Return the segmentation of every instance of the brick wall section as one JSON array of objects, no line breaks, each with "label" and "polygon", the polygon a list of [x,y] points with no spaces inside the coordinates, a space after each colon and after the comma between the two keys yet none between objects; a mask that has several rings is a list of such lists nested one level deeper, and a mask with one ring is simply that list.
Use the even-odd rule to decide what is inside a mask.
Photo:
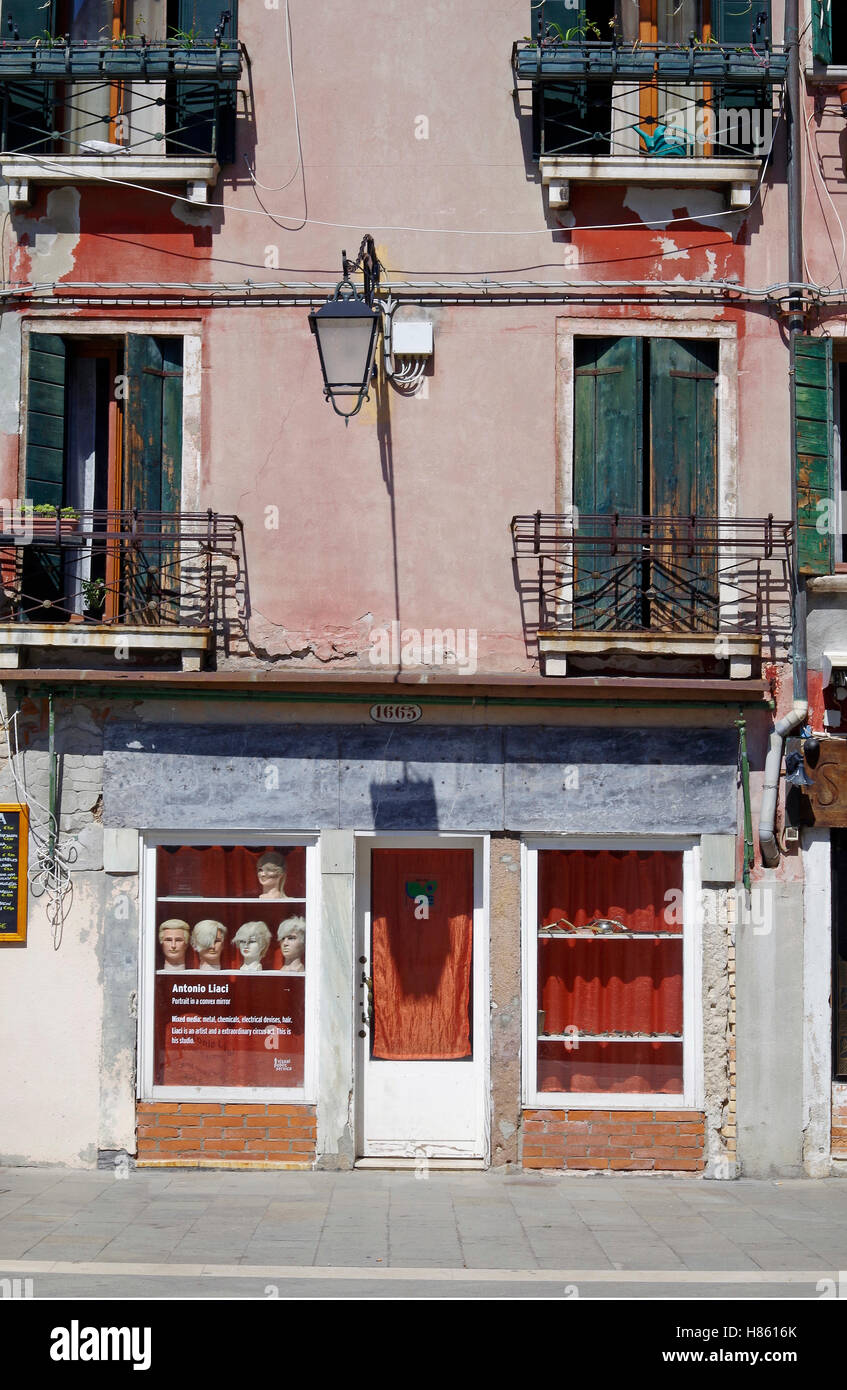
[{"label": "brick wall section", "polygon": [[545,1110],[524,1110],[522,1158],[524,1168],[581,1170],[701,1172],[705,1169],[705,1117],[702,1112],[661,1110],[627,1111],[593,1110]]},{"label": "brick wall section", "polygon": [[832,1096],[832,1121],[831,1148],[832,1156],[840,1160],[847,1160],[847,1084],[834,1082]]},{"label": "brick wall section", "polygon": [[139,1160],[182,1160],[296,1163],[302,1164],[314,1161],[316,1141],[315,1107],[309,1105],[183,1103],[154,1101],[137,1104],[137,1156]]}]

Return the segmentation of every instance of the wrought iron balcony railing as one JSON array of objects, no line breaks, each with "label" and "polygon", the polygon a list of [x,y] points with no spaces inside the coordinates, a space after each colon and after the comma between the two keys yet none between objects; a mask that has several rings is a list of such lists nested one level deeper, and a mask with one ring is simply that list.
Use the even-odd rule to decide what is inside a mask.
[{"label": "wrought iron balcony railing", "polygon": [[766,156],[772,147],[787,68],[787,50],[766,46],[737,49],[715,45],[624,45],[551,39],[534,42],[526,40],[514,44],[512,62],[516,78],[532,83],[535,157],[591,156],[608,157],[640,156],[655,159],[734,159]]},{"label": "wrought iron balcony railing", "polygon": [[237,80],[242,70],[242,50],[238,43],[198,43],[188,48],[172,41],[121,46],[74,43],[46,45],[18,43],[0,44],[0,149],[1,153],[29,156],[67,156],[151,155],[187,158],[216,157],[221,165],[233,159]]},{"label": "wrought iron balcony railing", "polygon": [[791,634],[793,580],[793,531],[791,522],[764,518],[667,517],[584,514],[567,516],[540,513],[512,518],[514,557],[528,637],[545,633],[603,632],[654,635],[747,635],[760,638],[775,650],[787,646]]},{"label": "wrought iron balcony railing", "polygon": [[4,620],[36,623],[208,628],[218,633],[246,623],[248,604],[242,521],[237,516],[212,513],[177,513],[93,510],[80,512],[76,518],[6,517],[0,537],[0,571],[2,575]]}]

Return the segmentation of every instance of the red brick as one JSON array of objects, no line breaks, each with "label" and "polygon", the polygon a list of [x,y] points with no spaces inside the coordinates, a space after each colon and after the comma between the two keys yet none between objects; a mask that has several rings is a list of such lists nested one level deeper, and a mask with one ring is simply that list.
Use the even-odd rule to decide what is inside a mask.
[{"label": "red brick", "polygon": [[[228,1124],[223,1128],[222,1137],[228,1139],[243,1140],[248,1137],[248,1132],[241,1126],[237,1126],[233,1124]],[[225,1119],[230,1120],[229,1115]]]},{"label": "red brick", "polygon": [[586,1110],[572,1110],[567,1112],[568,1118],[573,1121],[584,1121],[595,1122],[599,1120],[610,1120],[612,1117],[612,1112],[606,1110],[602,1111]]},{"label": "red brick", "polygon": [[568,1159],[566,1167],[570,1169],[603,1169],[608,1168],[610,1160],[606,1159]]},{"label": "red brick", "polygon": [[701,1171],[705,1166],[704,1160],[680,1159],[667,1159],[656,1163],[656,1168],[671,1171]]},{"label": "red brick", "polygon": [[147,1124],[138,1126],[138,1138],[147,1140],[151,1139],[170,1138],[178,1137],[180,1132],[178,1128],[172,1127]]},{"label": "red brick", "polygon": [[656,1112],[658,1116],[670,1121],[694,1122],[698,1121],[703,1124],[705,1118],[701,1113],[697,1112],[681,1110],[663,1110]]},{"label": "red brick", "polygon": [[180,1103],[179,1110],[181,1115],[196,1115],[219,1116],[222,1112],[222,1107],[220,1104]]},{"label": "red brick", "polygon": [[632,1121],[651,1120],[655,1118],[655,1112],[647,1110],[643,1111],[635,1110],[630,1111],[624,1111],[612,1112],[612,1118],[616,1121]]},{"label": "red brick", "polygon": [[247,1151],[252,1153],[256,1151],[261,1151],[278,1153],[281,1151],[290,1152],[292,1147],[291,1141],[278,1139],[274,1140],[269,1140],[265,1138],[254,1138],[247,1141],[246,1146]]},{"label": "red brick", "polygon": [[234,1105],[227,1103],[222,1107],[223,1113],[225,1118],[259,1114],[266,1115],[268,1110],[267,1105],[257,1104]]},{"label": "red brick", "polygon": [[543,1151],[543,1147],[541,1144],[533,1143],[524,1143],[522,1152],[524,1157],[533,1157],[540,1156]]},{"label": "red brick", "polygon": [[610,1169],[617,1171],[641,1171],[654,1169],[654,1160],[651,1158],[631,1158],[627,1159],[619,1158],[611,1158],[609,1164]]},{"label": "red brick", "polygon": [[299,1117],[303,1115],[315,1116],[315,1107],[298,1104],[279,1105],[272,1104],[267,1107],[269,1116],[275,1118],[285,1116],[294,1116]]},{"label": "red brick", "polygon": [[315,1149],[315,1145],[314,1140],[309,1141],[303,1140],[295,1140],[291,1142],[291,1149],[292,1155],[314,1157]]}]

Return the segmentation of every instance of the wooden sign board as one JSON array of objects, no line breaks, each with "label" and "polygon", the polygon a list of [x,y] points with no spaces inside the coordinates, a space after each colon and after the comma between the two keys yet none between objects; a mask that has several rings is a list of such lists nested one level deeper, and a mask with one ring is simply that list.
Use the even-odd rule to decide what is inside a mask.
[{"label": "wooden sign board", "polygon": [[822,741],[814,762],[806,760],[804,764],[807,775],[812,779],[813,785],[803,790],[793,786],[788,786],[787,805],[789,820],[795,824],[837,828],[847,828],[847,739],[827,739]]},{"label": "wooden sign board", "polygon": [[0,804],[0,945],[25,942],[27,922],[27,888],[28,806],[19,804]]}]

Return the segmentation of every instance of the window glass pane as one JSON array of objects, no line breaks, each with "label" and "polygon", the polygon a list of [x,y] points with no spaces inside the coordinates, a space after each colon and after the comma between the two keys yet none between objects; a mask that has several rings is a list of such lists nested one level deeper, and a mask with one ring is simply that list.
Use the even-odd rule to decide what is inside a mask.
[{"label": "window glass pane", "polygon": [[111,38],[114,9],[113,0],[71,0],[70,35],[72,39],[93,41]]},{"label": "window glass pane", "polygon": [[692,32],[700,37],[700,8],[699,0],[658,0],[657,12],[658,24],[658,41],[670,43],[687,43]]},{"label": "window glass pane", "polygon": [[157,847],[156,960],[154,1023],[154,1084],[163,1086],[300,1087],[304,1080],[306,940],[305,905],[305,847],[267,846],[186,846]]},{"label": "window glass pane", "polygon": [[539,1091],[683,1094],[683,857],[680,851],[542,851],[538,858],[538,944],[537,1047]]}]

